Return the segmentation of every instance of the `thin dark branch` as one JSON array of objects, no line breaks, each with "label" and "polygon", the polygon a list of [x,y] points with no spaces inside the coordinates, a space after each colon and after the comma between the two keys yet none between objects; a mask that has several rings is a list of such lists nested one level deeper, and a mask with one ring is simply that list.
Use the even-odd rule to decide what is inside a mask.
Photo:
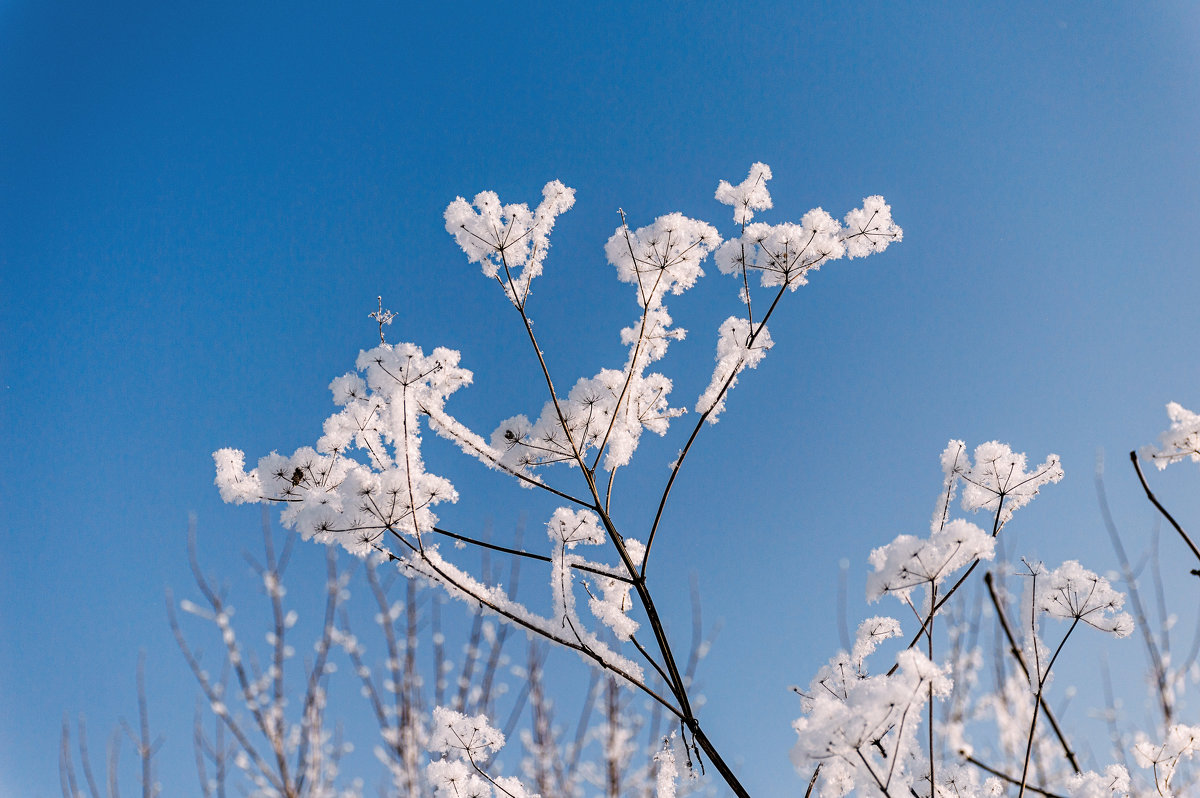
[{"label": "thin dark branch", "polygon": [[[547,563],[553,562],[550,557],[518,549],[498,545],[436,527],[432,531],[437,534],[487,549]],[[612,571],[588,565],[584,563],[577,563],[570,566],[575,569],[592,573],[633,585],[633,580]]]},{"label": "thin dark branch", "polygon": [[[991,767],[972,756],[967,756],[963,758],[971,764],[992,775],[1014,785],[1020,785],[1020,781],[1011,776]],[[1026,785],[1025,789],[1031,792],[1037,793],[1048,798],[1066,798],[1066,797],[1032,785]]]},{"label": "thin dark branch", "polygon": [[[1130,457],[1131,461],[1146,495],[1149,500],[1175,529],[1198,560],[1200,560],[1200,550],[1187,533],[1159,501],[1151,490],[1142,471],[1136,451],[1130,451]],[[1200,577],[1200,569],[1193,569],[1191,573]]]},{"label": "thin dark branch", "polygon": [[[993,577],[990,571],[984,574],[984,581],[1001,627],[1009,644],[1009,649],[1025,676],[1027,680],[1032,680],[1028,667],[1008,621],[1005,609],[995,589]],[[1081,773],[1081,768],[1075,755],[1066,739],[1065,735],[1049,705],[1044,702],[1039,693],[1039,700],[1042,704],[1042,708],[1064,752],[1065,756],[1076,774]]]}]

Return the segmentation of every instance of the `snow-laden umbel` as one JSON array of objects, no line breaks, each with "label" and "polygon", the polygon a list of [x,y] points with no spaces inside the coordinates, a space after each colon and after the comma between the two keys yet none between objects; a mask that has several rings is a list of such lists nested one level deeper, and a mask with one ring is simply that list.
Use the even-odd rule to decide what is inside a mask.
[{"label": "snow-laden umbel", "polygon": [[556,180],[546,184],[543,190],[543,200],[532,214],[525,203],[502,205],[496,193],[491,191],[480,192],[470,204],[460,196],[447,207],[445,214],[446,227],[472,262],[480,263],[484,276],[501,280],[510,301],[517,305],[523,305],[528,296],[531,280],[541,274],[549,243],[549,236],[557,216],[570,209],[574,202],[574,191]]},{"label": "snow-laden umbel", "polygon": [[1168,464],[1188,459],[1200,464],[1200,414],[1191,412],[1178,403],[1172,401],[1166,407],[1171,426],[1161,434],[1161,448],[1157,449],[1150,447],[1147,452],[1160,470],[1165,469]]},{"label": "snow-laden umbel", "polygon": [[879,195],[865,198],[863,207],[849,212],[844,227],[822,208],[812,209],[803,216],[799,224],[785,223],[774,225],[763,223],[746,224],[739,238],[729,239],[718,248],[714,257],[721,273],[743,275],[747,271],[759,271],[762,287],[785,287],[792,291],[807,283],[807,272],[818,269],[826,262],[847,256],[854,258],[884,251],[889,244],[902,240],[903,231],[891,218],[890,208]]},{"label": "snow-laden umbel", "polygon": [[922,721],[922,711],[931,694],[937,698],[948,694],[952,684],[946,673],[916,649],[906,649],[896,657],[897,668],[890,674],[869,675],[853,667],[843,651],[820,671],[800,700],[805,714],[792,724],[798,738],[792,752],[792,762],[806,776],[819,764],[821,768],[819,795],[823,798],[838,798],[857,788],[868,794],[908,795],[922,774],[920,747],[917,731]]},{"label": "snow-laden umbel", "polygon": [[1048,617],[1061,620],[1082,622],[1098,630],[1110,633],[1119,638],[1128,636],[1133,631],[1133,618],[1127,613],[1121,611],[1126,596],[1112,587],[1108,580],[1083,567],[1077,561],[1069,560],[1050,572],[1035,574],[1035,608]]},{"label": "snow-laden umbel", "polygon": [[539,798],[514,777],[493,778],[484,768],[485,763],[503,748],[505,742],[503,734],[491,726],[483,714],[471,717],[439,705],[434,711],[427,748],[430,752],[443,755],[441,759],[430,762],[425,770],[437,798]]},{"label": "snow-laden umbel", "polygon": [[772,176],[770,167],[763,163],[753,163],[748,176],[742,183],[734,186],[724,179],[719,182],[715,197],[718,201],[734,207],[733,220],[743,225],[751,221],[755,211],[771,209],[772,201],[766,183]]},{"label": "snow-laden umbel", "polygon": [[636,285],[638,302],[644,308],[656,308],[668,292],[677,295],[692,287],[703,274],[700,263],[722,241],[715,228],[706,223],[686,217],[679,213],[672,213],[655,219],[654,223],[631,232],[626,226],[619,227],[604,246],[608,261],[617,269],[618,280]]},{"label": "snow-laden umbel", "polygon": [[[362,375],[349,373],[331,382],[334,402],[343,408],[327,419],[316,447],[301,447],[289,456],[272,453],[260,459],[256,468],[245,473],[243,452],[226,448],[215,453],[216,481],[223,499],[232,502],[262,501],[282,504],[281,522],[304,537],[341,545],[361,555],[372,551],[388,532],[418,542],[437,522],[431,507],[458,497],[450,481],[426,471],[421,454],[420,416],[432,410],[441,410],[448,395],[471,382],[471,372],[458,366],[460,353],[440,347],[427,356],[413,344],[383,345],[361,353],[356,364]],[[361,451],[366,463],[351,458],[350,451]]]},{"label": "snow-laden umbel", "polygon": [[1173,724],[1166,732],[1161,742],[1154,742],[1143,733],[1139,733],[1137,741],[1131,750],[1139,767],[1151,770],[1158,795],[1164,798],[1173,798],[1176,794],[1172,786],[1172,780],[1181,762],[1192,759],[1200,745],[1200,725]]},{"label": "snow-laden umbel", "polygon": [[1016,510],[1026,505],[1037,495],[1041,487],[1060,481],[1064,474],[1058,455],[1052,454],[1040,465],[1028,471],[1025,453],[1014,453],[1008,445],[993,441],[981,444],[975,448],[973,459],[968,457],[964,443],[959,440],[951,440],[942,454],[941,460],[945,476],[944,492],[934,515],[934,524],[944,521],[960,481],[963,487],[961,507],[968,512],[984,510],[995,515],[993,534],[1010,520]]},{"label": "snow-laden umbel", "polygon": [[1067,786],[1067,798],[1129,798],[1131,785],[1129,773],[1123,766],[1114,764],[1107,767],[1103,773],[1088,771],[1070,776]]},{"label": "snow-laden umbel", "polygon": [[871,601],[877,600],[887,592],[908,603],[912,589],[921,586],[936,588],[953,574],[978,559],[991,560],[994,556],[995,539],[976,525],[961,519],[956,519],[935,530],[927,540],[908,535],[901,535],[888,545],[872,551],[868,560],[875,570],[867,579],[867,598]]},{"label": "snow-laden umbel", "polygon": [[863,257],[885,250],[890,243],[901,241],[903,233],[902,229],[894,223],[891,214],[891,208],[879,194],[864,198],[862,207],[850,211],[845,217],[842,237],[846,246],[846,254],[851,258]]}]

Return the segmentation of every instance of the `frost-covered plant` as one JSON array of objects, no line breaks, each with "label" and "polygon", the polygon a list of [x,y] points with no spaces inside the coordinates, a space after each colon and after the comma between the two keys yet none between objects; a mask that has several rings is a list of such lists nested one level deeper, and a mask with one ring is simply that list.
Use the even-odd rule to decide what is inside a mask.
[{"label": "frost-covered plant", "polygon": [[443,755],[440,759],[430,762],[426,767],[426,772],[435,790],[435,798],[492,798],[497,795],[512,798],[539,798],[536,793],[530,793],[517,777],[492,777],[484,768],[484,764],[505,745],[504,736],[489,724],[484,714],[470,717],[440,706],[434,709],[430,735],[427,745],[429,751]]},{"label": "frost-covered plant", "polygon": [[1167,404],[1167,412],[1172,424],[1161,436],[1161,446],[1157,449],[1149,448],[1149,454],[1159,469],[1165,469],[1169,464],[1187,459],[1200,463],[1200,415],[1186,409],[1175,401]]},{"label": "frost-covered plant", "polygon": [[[623,220],[604,248],[619,280],[633,285],[638,314],[620,335],[629,352],[622,366],[579,378],[564,396],[556,388],[529,316],[532,283],[543,270],[555,218],[573,205],[574,192],[556,181],[546,185],[539,207],[502,203],[492,191],[452,202],[445,214],[446,228],[487,279],[495,281],[516,313],[549,396],[534,421],[522,413],[508,418],[486,439],[446,411],[448,397],[474,379],[453,350],[438,348],[427,354],[415,344],[381,345],[360,354],[355,372],[330,384],[340,410],[328,419],[317,443],[288,455],[269,454],[247,473],[243,452],[229,448],[216,452],[217,484],[225,501],[280,503],[282,523],[317,541],[338,544],[361,556],[373,555],[445,589],[450,595],[569,649],[651,698],[680,722],[685,750],[703,753],[736,794],[746,793],[699,723],[693,701],[649,589],[647,569],[669,492],[704,423],[715,423],[742,371],[756,367],[773,343],[766,325],[786,294],[807,283],[810,274],[829,261],[878,253],[903,236],[881,196],[869,197],[840,222],[819,208],[804,214],[799,223],[750,223],[755,212],[770,208],[769,167],[756,163],[741,185],[719,184],[716,199],[733,207],[739,234],[723,243],[714,226],[673,212],[633,230]],[[664,300],[687,291],[703,273],[702,262],[713,252],[720,271],[740,278],[745,317],[732,316],[718,325],[717,360],[711,381],[693,407],[698,419],[671,468],[643,545],[619,531],[610,512],[616,470],[629,464],[645,429],[662,436],[686,410],[668,403],[672,380],[650,369],[685,332],[673,326]],[[552,547],[549,556],[493,544],[439,527],[434,507],[459,500],[449,479],[426,470],[422,452],[424,425],[489,467],[564,501],[547,525]],[[547,617],[530,610],[502,588],[479,579],[439,548],[439,537],[550,563],[553,611]],[[755,271],[770,294],[769,307],[755,318],[749,277]],[[575,489],[552,484],[548,466],[565,462],[574,469]],[[602,546],[615,563],[586,558],[576,546]],[[576,588],[587,589],[592,619],[583,619],[576,602]],[[664,680],[661,691],[651,686],[646,668]],[[1022,489],[997,475],[1000,492]],[[644,628],[654,640],[644,645],[635,635]],[[381,306],[376,316],[382,334],[385,314]]]},{"label": "frost-covered plant", "polygon": [[[880,616],[863,622],[851,653],[840,652],[801,694],[804,714],[794,725],[798,737],[792,760],[802,773],[813,771],[812,783],[822,796],[841,796],[855,790],[889,796],[1000,796],[1009,788],[1052,796],[1046,789],[1057,781],[1073,795],[1093,795],[1105,782],[1114,786],[1108,795],[1118,795],[1123,783],[1112,770],[1103,776],[1083,772],[1043,697],[1053,666],[1075,627],[1082,623],[1122,638],[1132,631],[1132,618],[1121,610],[1124,597],[1105,580],[1071,560],[1051,572],[1031,565],[1028,611],[1023,644],[1009,623],[991,573],[984,580],[1021,675],[1005,679],[997,692],[978,696],[972,717],[962,707],[937,724],[933,705],[940,697],[971,690],[977,683],[979,652],[963,650],[962,628],[950,630],[951,650],[942,664],[935,651],[937,618],[950,612],[947,603],[981,561],[995,558],[997,537],[1018,509],[1029,503],[1042,486],[1061,480],[1063,472],[1055,455],[1031,470],[1025,456],[998,442],[983,443],[970,458],[962,441],[951,441],[941,456],[944,478],[927,539],[904,534],[871,553],[866,597],[872,601],[891,595],[909,609],[920,628],[886,672],[872,675],[865,662],[882,641],[902,635],[900,621]],[[988,714],[997,722],[991,738],[1020,763],[1015,771],[987,761],[969,740],[966,725]],[[961,486],[963,511],[991,513],[991,533],[963,519],[950,517],[951,506]],[[1040,638],[1040,618],[1068,620],[1071,625],[1052,649]],[[1038,768],[1043,785],[1033,786],[1030,763],[1062,758],[1070,770]],[[1038,736],[1038,718],[1047,716],[1058,743]],[[911,594],[919,588],[924,593],[918,603]]]},{"label": "frost-covered plant", "polygon": [[1164,739],[1158,743],[1153,742],[1144,734],[1139,735],[1139,739],[1132,749],[1137,764],[1152,771],[1155,788],[1163,798],[1172,798],[1175,794],[1171,783],[1181,762],[1193,758],[1200,743],[1200,726],[1191,726],[1183,724],[1174,724],[1167,731]]},{"label": "frost-covered plant", "polygon": [[800,691],[805,714],[792,725],[799,738],[791,756],[798,768],[822,766],[822,796],[842,796],[857,788],[873,785],[886,795],[908,795],[920,775],[918,730],[922,707],[933,696],[947,696],[952,684],[946,673],[916,649],[903,650],[897,658],[897,668],[888,673],[869,675],[864,659],[884,640],[901,634],[898,621],[878,616],[860,624],[852,653],[839,652],[816,676],[806,692]]}]

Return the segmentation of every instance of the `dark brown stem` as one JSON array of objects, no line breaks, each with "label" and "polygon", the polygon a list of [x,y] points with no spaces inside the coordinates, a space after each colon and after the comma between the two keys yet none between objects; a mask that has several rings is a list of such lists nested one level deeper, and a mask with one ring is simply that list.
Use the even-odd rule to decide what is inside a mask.
[{"label": "dark brown stem", "polygon": [[[1024,674],[1027,680],[1031,680],[1029,670],[1007,619],[1005,610],[995,589],[993,577],[990,571],[984,574],[984,581],[1002,629],[1009,643],[1010,651]],[[1071,749],[1059,724],[1049,706],[1043,702],[1042,708],[1060,744],[1069,763],[1077,774],[1082,772],[1076,757]]]},{"label": "dark brown stem", "polygon": [[[1179,524],[1159,501],[1149,487],[1142,471],[1136,451],[1130,451],[1130,458],[1137,475],[1149,501],[1153,504],[1175,529],[1198,560],[1200,560],[1200,550],[1190,537]],[[1193,569],[1191,573],[1200,577],[1200,569]]]},{"label": "dark brown stem", "polygon": [[813,773],[808,784],[804,797],[805,798],[810,798],[811,795],[819,777],[821,766],[819,763]]},{"label": "dark brown stem", "polygon": [[[989,766],[970,755],[964,757],[965,761],[996,777],[1015,785],[1019,785],[1020,781],[1005,773]],[[1048,798],[1066,798],[1066,797],[1032,785],[1026,785],[1025,789],[1031,792],[1037,793]]]}]

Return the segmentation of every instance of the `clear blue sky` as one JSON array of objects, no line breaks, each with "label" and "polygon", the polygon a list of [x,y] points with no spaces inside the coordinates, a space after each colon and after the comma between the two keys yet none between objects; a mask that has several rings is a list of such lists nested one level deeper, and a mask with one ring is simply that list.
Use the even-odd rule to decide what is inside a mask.
[{"label": "clear blue sky", "polygon": [[[189,593],[184,541],[189,511],[197,515],[206,562],[236,582],[247,572],[240,552],[257,546],[257,511],[222,506],[212,483],[212,450],[233,445],[257,456],[314,442],[331,407],[326,387],[377,334],[367,317],[378,293],[399,314],[390,339],[460,349],[478,384],[453,399],[459,415],[487,433],[499,419],[540,407],[511,312],[444,232],[440,214],[452,198],[494,188],[505,201],[537,201],[541,184],[556,177],[578,190],[578,203],[556,226],[553,249],[531,310],[561,383],[622,361],[617,332],[637,311],[601,253],[622,206],[636,225],[677,209],[733,231],[712,195],[719,178],[740,182],[753,160],[774,168],[772,221],[792,220],[819,204],[838,217],[870,193],[886,195],[906,240],[880,257],[834,264],[792,297],[771,329],[777,348],[734,392],[722,423],[705,432],[673,498],[654,580],[678,629],[687,629],[687,576],[699,574],[707,616],[725,624],[701,677],[708,686],[707,729],[760,795],[800,789],[786,758],[797,708],[785,686],[805,682],[838,644],[833,601],[840,558],[851,561],[851,621],[864,613],[859,591],[869,549],[925,528],[940,479],[936,458],[948,438],[1007,441],[1037,460],[1059,452],[1068,477],[1016,518],[1022,554],[1113,567],[1091,487],[1096,450],[1108,452],[1110,497],[1135,549],[1152,522],[1122,457],[1166,427],[1165,402],[1200,407],[1197,221],[1200,216],[1200,13],[1192,3],[820,4],[765,3],[509,4],[106,3],[0,2],[0,315],[4,486],[0,495],[0,794],[57,796],[57,736],[62,713],[87,713],[96,749],[117,717],[133,717],[136,650],[145,648],[156,724],[168,739],[159,764],[170,795],[191,792],[190,723],[194,690],[165,624],[163,589]],[[670,308],[691,335],[663,364],[683,405],[707,383],[716,324],[735,311],[735,284],[712,269],[706,284]],[[444,450],[430,454],[465,497],[441,517],[462,530],[491,519],[500,530],[542,507]],[[1155,478],[1185,517],[1200,518],[1194,466],[1181,466]],[[657,486],[681,441],[670,436],[639,451],[646,481]],[[619,517],[638,524],[653,496],[630,482]],[[293,593],[319,589],[319,568],[297,569]]]}]

